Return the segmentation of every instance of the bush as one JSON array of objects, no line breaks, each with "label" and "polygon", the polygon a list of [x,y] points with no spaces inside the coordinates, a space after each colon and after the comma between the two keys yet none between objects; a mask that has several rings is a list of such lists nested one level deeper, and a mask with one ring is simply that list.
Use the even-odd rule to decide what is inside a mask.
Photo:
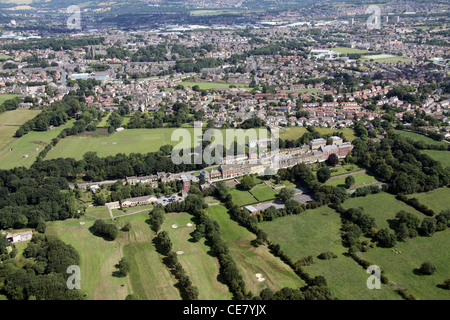
[{"label": "bush", "polygon": [[318,255],[318,259],[324,260],[328,260],[337,258],[337,255],[332,252],[322,252],[322,253]]},{"label": "bush", "polygon": [[435,273],[436,272],[436,268],[432,263],[427,261],[427,262],[422,263],[422,264],[419,269],[419,272],[424,275],[431,275]]}]

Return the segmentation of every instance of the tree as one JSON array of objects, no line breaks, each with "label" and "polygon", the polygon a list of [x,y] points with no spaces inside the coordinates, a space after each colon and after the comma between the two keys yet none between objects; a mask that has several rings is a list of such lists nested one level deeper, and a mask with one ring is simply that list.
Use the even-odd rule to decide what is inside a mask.
[{"label": "tree", "polygon": [[379,246],[382,247],[389,248],[393,247],[396,243],[396,239],[395,236],[386,229],[382,229],[380,230],[379,230],[375,237],[375,240],[378,241]]},{"label": "tree", "polygon": [[436,231],[436,219],[431,217],[427,217],[423,219],[420,229],[425,236],[432,236]]},{"label": "tree", "polygon": [[317,178],[320,182],[324,183],[330,178],[331,174],[330,169],[326,166],[319,169],[316,174]]},{"label": "tree", "polygon": [[256,184],[254,177],[250,175],[246,175],[242,178],[240,186],[245,190],[249,190],[253,188]]},{"label": "tree", "polygon": [[431,262],[427,261],[423,263],[422,264],[419,269],[419,272],[424,275],[431,275],[435,273],[436,272],[436,268]]},{"label": "tree", "polygon": [[328,164],[334,166],[338,164],[339,164],[339,157],[335,154],[334,153],[332,154],[328,157],[327,162]]},{"label": "tree", "polygon": [[119,231],[116,225],[112,224],[108,224],[101,219],[97,219],[99,220],[96,220],[91,228],[92,232],[96,235],[103,237],[109,240],[115,240],[119,232]]},{"label": "tree", "polygon": [[279,198],[283,201],[285,202],[289,199],[290,199],[294,196],[295,192],[296,191],[292,188],[285,188],[281,189],[277,196]]},{"label": "tree", "polygon": [[350,175],[346,177],[345,182],[345,187],[348,189],[353,185],[355,184],[355,180],[353,176],[351,175]]},{"label": "tree", "polygon": [[127,276],[130,270],[130,264],[126,257],[123,257],[119,262],[117,266],[117,269],[118,267],[120,273],[123,277]]}]

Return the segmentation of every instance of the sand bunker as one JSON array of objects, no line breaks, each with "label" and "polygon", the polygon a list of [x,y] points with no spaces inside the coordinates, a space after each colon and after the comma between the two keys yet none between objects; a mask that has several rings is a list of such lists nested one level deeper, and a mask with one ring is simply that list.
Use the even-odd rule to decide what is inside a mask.
[{"label": "sand bunker", "polygon": [[258,278],[259,283],[260,282],[266,281],[264,280],[266,279],[262,277],[262,274],[258,273],[254,275]]},{"label": "sand bunker", "polygon": [[85,225],[85,222],[80,222],[80,225]]},{"label": "sand bunker", "polygon": [[184,254],[184,251],[177,251],[176,253],[177,255],[181,255]]},{"label": "sand bunker", "polygon": [[188,228],[189,227],[193,226],[193,224],[189,223],[187,223]]},{"label": "sand bunker", "polygon": [[173,223],[172,228],[176,229],[177,227],[178,229],[178,225],[174,224]]}]

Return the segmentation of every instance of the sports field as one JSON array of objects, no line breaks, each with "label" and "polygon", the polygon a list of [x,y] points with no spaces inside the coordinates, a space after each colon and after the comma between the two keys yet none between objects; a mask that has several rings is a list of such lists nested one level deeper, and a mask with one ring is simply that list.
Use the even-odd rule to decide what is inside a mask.
[{"label": "sports field", "polygon": [[185,81],[178,83],[186,87],[190,87],[191,88],[195,86],[197,86],[201,89],[217,89],[228,88],[233,85],[237,87],[238,88],[253,89],[248,86],[249,85],[243,84],[232,84],[224,83],[204,82],[194,82]]},{"label": "sports field", "polygon": [[251,193],[259,202],[263,202],[276,199],[276,195],[277,193],[271,188],[265,184],[260,184],[251,189]]},{"label": "sports field", "polygon": [[330,49],[332,51],[343,54],[372,54],[375,52],[371,51],[370,51],[358,49],[343,47],[338,47]]},{"label": "sports field", "polygon": [[[161,229],[167,231],[174,247],[171,249],[175,252],[182,251],[184,254],[178,255],[178,259],[191,280],[193,285],[197,287],[199,291],[199,299],[202,300],[231,300],[232,295],[229,291],[227,286],[217,280],[219,273],[219,264],[217,259],[208,254],[210,248],[206,245],[204,237],[200,242],[192,242],[188,240],[192,238],[190,235],[195,229],[195,225],[193,217],[186,213],[171,213],[166,216]],[[174,224],[178,228],[172,228]]]},{"label": "sports field", "polygon": [[[212,218],[219,223],[223,239],[227,242],[231,255],[236,263],[248,289],[255,295],[260,293],[263,288],[268,287],[275,291],[284,287],[297,288],[306,285],[292,270],[292,269],[280,260],[271,254],[266,246],[260,246],[256,248],[250,242],[257,237],[246,229],[238,225],[235,221],[231,220],[226,208],[217,204],[216,206],[210,206],[208,210]],[[255,274],[260,273],[265,280],[260,282]]]},{"label": "sports field", "polygon": [[[46,145],[51,142],[52,139],[57,137],[60,132],[66,128],[70,128],[73,124],[74,120],[70,120],[66,124],[48,131],[40,132],[32,131],[22,137],[15,140],[2,149],[0,149],[0,169],[10,169],[14,167],[21,166],[30,167],[34,162],[39,154]],[[28,157],[24,157],[24,155],[28,155]],[[60,140],[64,142],[64,139]]]},{"label": "sports field", "polygon": [[379,54],[377,55],[365,55],[365,56],[361,58],[361,60],[367,62],[373,60],[373,62],[384,63],[388,63],[407,62],[411,62],[416,60],[408,58],[393,55],[385,54]]},{"label": "sports field", "polygon": [[235,189],[233,189],[229,192],[232,196],[233,202],[237,205],[239,206],[243,206],[257,203],[259,201],[256,199],[247,191]]},{"label": "sports field", "polygon": [[[287,127],[289,128],[282,129],[280,130],[279,135],[281,139],[288,140],[296,140],[302,137],[307,131],[307,129],[303,127]],[[320,128],[315,128],[316,131],[323,135],[335,133],[333,132],[342,132],[349,142],[357,138],[355,137],[353,129],[349,128],[340,129]]]},{"label": "sports field", "polygon": [[[151,152],[155,152],[159,150],[161,146],[170,144],[177,147],[181,142],[181,138],[174,137],[172,142],[172,134],[177,130],[181,130],[177,128],[160,128],[156,129],[126,129],[121,132],[116,132],[110,135],[98,135],[90,136],[84,135],[67,137],[61,140],[55,148],[47,154],[46,159],[67,158],[73,158],[79,161],[87,151],[95,151],[99,157],[104,157],[118,154],[119,153],[129,154],[134,153],[141,153],[145,154]],[[185,132],[188,132],[191,136],[192,145],[194,138],[194,128],[183,128],[181,136],[186,137]],[[224,144],[230,145],[232,143],[228,141],[224,130],[214,129],[221,132]],[[259,135],[259,129],[255,132]]]},{"label": "sports field", "polygon": [[[106,241],[102,238],[93,235],[88,229],[93,225],[95,218],[87,216],[77,219],[49,222],[46,233],[56,235],[65,242],[74,246],[80,255],[81,265],[81,290],[87,294],[87,299],[104,300],[123,300],[129,293],[136,293],[143,299],[155,300],[162,299],[180,299],[179,292],[174,286],[176,280],[166,268],[162,262],[151,241],[154,235],[146,221],[148,217],[148,211],[138,214],[117,219],[113,222],[108,219],[108,223],[115,223],[120,228],[128,222],[132,223],[130,232],[121,232],[115,241]],[[124,255],[129,259],[131,267],[129,277],[118,277],[113,275],[117,270],[115,266]],[[82,226],[80,222],[86,223]]]},{"label": "sports field", "polygon": [[[323,275],[326,279],[328,286],[338,299],[359,299],[363,300],[384,299],[400,299],[400,297],[387,287],[383,285],[381,290],[368,290],[366,284],[368,276],[364,269],[349,257],[343,254],[348,250],[342,246],[340,233],[341,223],[339,214],[327,206],[312,210],[308,210],[299,215],[294,215],[276,219],[270,222],[264,222],[259,225],[268,235],[269,240],[280,245],[282,250],[295,261],[308,256],[312,256],[316,262],[312,265],[303,267],[311,276]],[[321,260],[316,257],[321,253],[330,251],[337,255],[337,259]]]}]

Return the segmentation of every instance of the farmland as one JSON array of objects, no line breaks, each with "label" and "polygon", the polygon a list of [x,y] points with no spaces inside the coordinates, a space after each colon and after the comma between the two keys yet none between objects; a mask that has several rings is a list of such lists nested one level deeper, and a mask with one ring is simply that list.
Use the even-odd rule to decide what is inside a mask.
[{"label": "farmland", "polygon": [[437,214],[438,214],[443,210],[450,208],[450,188],[441,188],[443,189],[434,190],[430,192],[417,194],[411,196],[418,199],[421,204],[425,205],[431,209]]},{"label": "farmland", "polygon": [[[313,256],[316,263],[302,268],[312,276],[321,275],[325,277],[329,287],[338,299],[400,299],[400,297],[387,287],[383,285],[381,290],[368,290],[366,286],[367,275],[364,269],[349,257],[344,255],[347,250],[342,246],[340,234],[341,223],[339,214],[328,207],[324,207],[307,211],[299,215],[295,215],[279,218],[274,221],[261,223],[261,228],[267,233],[270,240],[280,245],[282,250],[295,261],[308,256]],[[337,255],[337,259],[321,260],[316,258],[321,252],[331,251]]]},{"label": "farmland", "polygon": [[347,209],[359,207],[363,207],[366,213],[375,218],[378,229],[384,228],[388,228],[389,224],[387,220],[395,218],[396,213],[402,210],[412,213],[418,217],[418,218],[422,219],[426,216],[413,208],[398,200],[393,195],[386,193],[381,193],[377,194],[369,195],[365,197],[351,198],[344,202],[343,206]]},{"label": "farmland", "polygon": [[[266,286],[274,290],[278,290],[284,287],[298,288],[306,284],[285,264],[280,259],[275,257],[271,254],[266,246],[254,247],[250,242],[257,237],[246,229],[238,225],[235,221],[231,220],[226,208],[219,206],[212,206],[208,209],[212,218],[219,223],[223,239],[227,242],[231,255],[235,261],[248,289],[255,294],[259,294]],[[260,282],[256,276],[260,272],[265,280]]]}]

